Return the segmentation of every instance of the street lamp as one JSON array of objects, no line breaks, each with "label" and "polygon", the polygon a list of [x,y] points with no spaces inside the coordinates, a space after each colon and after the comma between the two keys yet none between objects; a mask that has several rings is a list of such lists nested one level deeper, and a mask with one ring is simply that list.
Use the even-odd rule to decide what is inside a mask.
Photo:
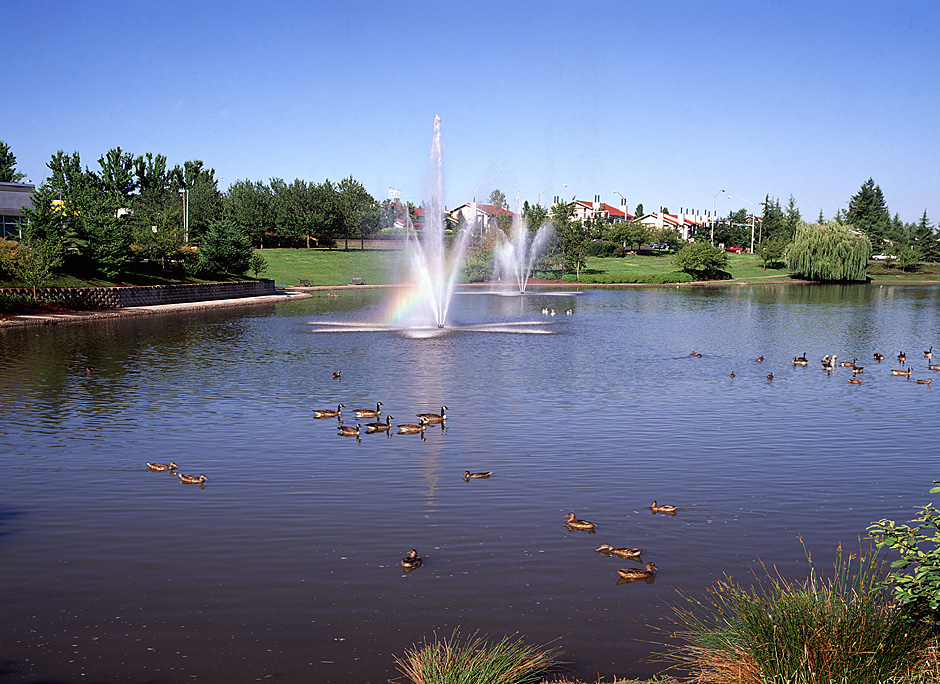
[{"label": "street lamp", "polygon": [[[737,197],[738,200],[744,201],[752,206],[751,222],[751,239],[750,254],[754,254],[754,224],[756,209],[754,203],[741,197]],[[728,199],[734,198],[734,196],[729,195]]]},{"label": "street lamp", "polygon": [[711,244],[714,245],[714,225],[716,217],[715,201],[717,194],[721,194],[725,193],[725,189],[721,189],[720,192],[713,195],[713,209],[711,217],[710,225],[711,231]]},{"label": "street lamp", "polygon": [[561,184],[563,185],[558,185],[550,187],[544,190],[539,192],[537,195],[537,205],[540,205],[540,195],[542,194],[558,187],[568,187],[568,184]]}]

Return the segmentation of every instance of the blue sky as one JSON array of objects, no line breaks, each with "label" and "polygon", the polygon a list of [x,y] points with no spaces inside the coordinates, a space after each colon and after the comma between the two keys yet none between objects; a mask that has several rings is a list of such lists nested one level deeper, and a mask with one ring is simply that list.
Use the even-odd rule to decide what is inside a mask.
[{"label": "blue sky", "polygon": [[792,193],[805,218],[831,217],[870,176],[882,188],[891,211],[913,222],[926,210],[935,224],[940,216],[940,2],[926,1],[692,1],[498,2],[253,2],[48,0],[10,3],[4,9],[6,43],[0,135],[17,157],[19,170],[39,183],[55,150],[78,151],[91,169],[109,148],[165,154],[172,165],[196,158],[215,168],[223,189],[236,180],[357,178],[379,200],[391,185],[416,204],[423,198],[434,115],[442,116],[446,205],[486,197],[495,186],[511,198],[549,201],[555,194],[618,203],[622,193],[632,207],[711,210],[713,195],[719,214],[751,205],[727,195],[759,204],[767,193],[785,202]]}]

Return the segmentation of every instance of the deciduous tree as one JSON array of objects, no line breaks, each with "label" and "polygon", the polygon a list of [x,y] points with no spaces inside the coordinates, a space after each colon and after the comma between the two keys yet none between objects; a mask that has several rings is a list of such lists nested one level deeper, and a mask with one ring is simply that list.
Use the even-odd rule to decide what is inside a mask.
[{"label": "deciduous tree", "polygon": [[832,222],[822,226],[803,222],[787,252],[788,266],[793,273],[808,279],[824,281],[865,281],[868,261],[871,253],[871,243],[867,235],[849,226],[845,226]]}]

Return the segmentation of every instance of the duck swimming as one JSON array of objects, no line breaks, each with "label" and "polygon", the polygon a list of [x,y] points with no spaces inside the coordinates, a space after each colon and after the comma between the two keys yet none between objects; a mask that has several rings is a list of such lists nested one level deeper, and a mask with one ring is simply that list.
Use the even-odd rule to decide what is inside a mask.
[{"label": "duck swimming", "polygon": [[332,377],[333,379],[337,379],[341,377],[341,370],[336,370],[338,371],[333,372]]},{"label": "duck swimming", "polygon": [[584,520],[577,520],[574,512],[569,512],[567,520],[565,524],[570,528],[593,531],[595,527],[594,523]]},{"label": "duck swimming", "polygon": [[169,464],[159,463],[152,463],[150,462],[146,463],[147,467],[153,471],[162,471],[173,470],[179,466],[174,462],[172,460]]},{"label": "duck swimming", "polygon": [[672,505],[660,505],[654,500],[649,508],[654,512],[674,514],[677,512],[677,507]]},{"label": "duck swimming", "polygon": [[405,557],[401,559],[401,564],[405,571],[409,571],[417,568],[422,564],[422,560],[415,549],[411,549]]},{"label": "duck swimming", "polygon": [[618,573],[624,578],[629,580],[646,579],[652,577],[658,569],[653,562],[646,563],[645,569],[629,568],[622,568],[618,569]]},{"label": "duck swimming", "polygon": [[643,550],[639,548],[624,547],[616,548],[609,544],[603,544],[594,551],[610,556],[615,556],[626,559],[635,559],[639,560]]},{"label": "duck swimming", "polygon": [[207,478],[204,474],[200,474],[198,477],[196,476],[179,473],[175,473],[179,476],[181,483],[196,484],[201,484],[207,480]]},{"label": "duck swimming", "polygon": [[916,383],[919,384],[924,384],[929,386],[931,382],[931,378],[926,378],[928,379],[916,379]]},{"label": "duck swimming", "polygon": [[464,478],[467,482],[470,479],[482,479],[489,478],[492,473],[492,471],[472,473],[469,471],[465,471]]},{"label": "duck swimming", "polygon": [[691,355],[695,357],[699,358],[703,357],[701,356],[703,355],[692,350]]},{"label": "duck swimming", "polygon": [[382,404],[381,402],[377,402],[375,409],[355,409],[354,413],[357,418],[372,417],[376,417],[382,414],[380,408]]},{"label": "duck swimming", "polygon": [[314,418],[336,417],[340,417],[341,411],[345,404],[339,403],[336,410],[328,409],[314,410]]}]

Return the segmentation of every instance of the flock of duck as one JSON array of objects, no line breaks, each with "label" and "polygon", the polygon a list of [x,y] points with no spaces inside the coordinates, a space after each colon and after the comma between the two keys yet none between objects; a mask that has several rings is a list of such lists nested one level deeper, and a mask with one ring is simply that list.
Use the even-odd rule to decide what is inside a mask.
[{"label": "flock of duck", "polygon": [[[859,376],[864,370],[863,366],[858,365],[858,357],[854,357],[852,361],[837,361],[838,356],[826,354],[821,360],[821,368],[829,374],[838,367],[851,368],[853,376],[847,381],[852,384],[860,385],[862,380]],[[903,367],[907,362],[907,354],[902,350],[897,357],[898,362],[903,366],[899,369],[891,369],[891,375],[912,378],[913,366]],[[929,363],[932,359],[932,346],[922,354],[928,361],[927,370],[934,371],[940,371],[940,364]],[[809,364],[805,351],[802,356],[792,358],[792,366],[805,366]],[[879,364],[887,358],[881,353],[874,353],[873,360]],[[922,379],[916,378],[915,383],[930,386],[931,378]],[[692,350],[691,356],[701,358],[702,354]],[[771,372],[766,376],[768,380],[774,380],[774,374]],[[759,363],[764,361],[764,356],[762,355],[755,360]],[[733,370],[728,377],[734,378],[736,375]]]},{"label": "flock of duck", "polygon": [[158,472],[167,471],[171,472],[179,477],[181,483],[188,484],[198,484],[204,487],[204,483],[208,478],[203,474],[197,476],[180,473],[174,470],[179,467],[175,462],[171,461],[168,463],[147,462],[146,464],[149,470]]},{"label": "flock of duck", "polygon": [[[418,422],[414,423],[397,424],[398,434],[420,434],[423,441],[426,428],[430,425],[440,425],[442,430],[446,430],[447,406],[442,406],[439,413],[425,413],[417,414]],[[382,402],[377,402],[375,409],[355,409],[351,411],[357,419],[374,418],[373,422],[365,423],[365,434],[382,433],[391,436],[391,421],[394,417],[386,414],[384,423],[380,420],[382,413]],[[355,426],[343,424],[342,411],[346,406],[340,402],[335,409],[314,409],[314,418],[336,418],[339,422],[337,429],[340,436],[356,437],[358,442],[363,430],[362,423],[357,422]],[[341,378],[341,371],[333,372],[333,378]]]},{"label": "flock of duck", "polygon": [[[653,562],[647,562],[643,568],[618,568],[618,584],[628,583],[643,579],[647,584],[652,584],[659,569]],[[605,543],[594,550],[607,557],[614,556],[622,559],[633,560],[642,564],[641,555],[644,549],[632,547],[616,547]],[[565,524],[569,529],[586,531],[592,534],[596,532],[594,523],[586,520],[577,519],[574,512],[569,512]],[[676,515],[678,508],[672,505],[660,504],[654,499],[649,509],[654,513],[660,513]]]}]

